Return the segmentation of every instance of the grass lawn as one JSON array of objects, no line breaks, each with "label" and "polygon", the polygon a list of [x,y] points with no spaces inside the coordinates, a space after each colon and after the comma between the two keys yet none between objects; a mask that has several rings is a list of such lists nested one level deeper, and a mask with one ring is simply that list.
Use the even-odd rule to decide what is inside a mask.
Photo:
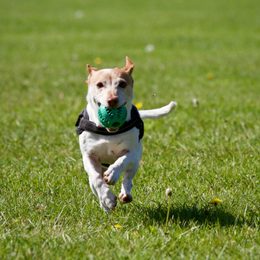
[{"label": "grass lawn", "polygon": [[[260,195],[259,191],[260,75],[260,6],[258,0],[193,0],[189,1],[175,0],[114,1],[74,0],[46,1],[24,0],[0,0],[0,181],[0,259],[209,259],[260,259],[259,215]],[[76,118],[85,105],[86,86],[84,82],[86,77],[85,64],[89,63],[98,67],[122,66],[127,54],[135,63],[135,102],[143,102],[143,109],[161,106],[173,99],[179,103],[177,110],[167,118],[145,121],[145,130],[143,159],[134,181],[133,195],[134,201],[128,205],[119,205],[113,213],[108,215],[101,210],[89,187],[83,167],[74,125]],[[209,203],[214,198],[220,198],[223,202],[215,206]],[[165,191],[168,187],[172,189],[172,196],[166,200]],[[194,97],[200,102],[196,107],[192,103]],[[113,189],[117,193],[121,185],[116,185]]]}]

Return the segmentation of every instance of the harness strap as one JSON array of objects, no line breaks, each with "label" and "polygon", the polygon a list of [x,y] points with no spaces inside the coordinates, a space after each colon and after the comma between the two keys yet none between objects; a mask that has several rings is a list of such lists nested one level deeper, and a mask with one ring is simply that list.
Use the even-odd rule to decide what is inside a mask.
[{"label": "harness strap", "polygon": [[84,109],[78,117],[77,121],[75,125],[76,127],[76,131],[78,135],[85,131],[91,132],[97,134],[109,136],[110,135],[115,135],[120,134],[126,132],[135,127],[139,130],[139,140],[141,140],[144,134],[144,125],[139,113],[136,107],[133,104],[131,111],[131,119],[123,124],[116,132],[108,132],[106,128],[102,127],[97,127],[94,122],[93,122],[89,120],[89,116],[86,109]]}]

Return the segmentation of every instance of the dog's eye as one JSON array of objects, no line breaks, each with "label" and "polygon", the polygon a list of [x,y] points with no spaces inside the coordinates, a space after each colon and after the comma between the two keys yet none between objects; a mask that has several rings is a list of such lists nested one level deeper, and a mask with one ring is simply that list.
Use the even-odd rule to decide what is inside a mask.
[{"label": "dog's eye", "polygon": [[118,86],[118,87],[122,88],[126,88],[127,84],[125,81],[119,81]]},{"label": "dog's eye", "polygon": [[101,82],[99,82],[96,84],[98,88],[103,88],[104,86],[105,85]]}]

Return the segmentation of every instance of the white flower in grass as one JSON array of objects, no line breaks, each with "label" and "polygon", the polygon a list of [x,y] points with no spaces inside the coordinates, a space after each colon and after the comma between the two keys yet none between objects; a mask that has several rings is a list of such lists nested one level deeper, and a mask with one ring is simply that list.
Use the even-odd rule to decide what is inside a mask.
[{"label": "white flower in grass", "polygon": [[165,225],[168,226],[169,219],[170,215],[170,206],[171,208],[170,198],[172,195],[172,190],[171,188],[167,188],[165,192],[167,204],[168,205],[167,208],[166,222]]},{"label": "white flower in grass", "polygon": [[198,107],[199,105],[199,100],[197,98],[193,98],[192,101],[193,108],[194,107]]},{"label": "white flower in grass", "polygon": [[150,53],[154,51],[155,50],[155,46],[153,44],[149,44],[145,46],[145,52]]},{"label": "white flower in grass", "polygon": [[84,16],[84,12],[80,10],[78,10],[74,13],[74,17],[77,19],[82,19]]},{"label": "white flower in grass", "polygon": [[165,193],[166,195],[166,197],[171,197],[172,195],[172,189],[171,188],[167,188]]}]

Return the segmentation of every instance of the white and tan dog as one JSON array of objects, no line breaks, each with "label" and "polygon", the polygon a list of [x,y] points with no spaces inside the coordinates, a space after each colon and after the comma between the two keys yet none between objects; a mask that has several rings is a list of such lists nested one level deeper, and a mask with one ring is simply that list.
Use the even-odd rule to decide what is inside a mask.
[{"label": "white and tan dog", "polygon": [[[141,140],[143,133],[142,122],[141,118],[157,118],[167,114],[177,105],[173,101],[161,108],[150,110],[142,110],[138,111],[132,104],[133,94],[133,81],[132,74],[134,65],[128,57],[126,57],[126,62],[123,68],[102,69],[98,70],[89,65],[87,66],[88,74],[88,81],[87,106],[80,116],[76,124],[79,137],[80,147],[83,159],[84,169],[88,174],[90,186],[93,192],[98,198],[101,206],[106,212],[115,209],[117,198],[109,189],[109,185],[114,185],[118,180],[122,172],[124,175],[119,200],[123,203],[132,202],[131,192],[132,186],[132,180],[137,171],[142,154],[142,145]],[[126,105],[127,113],[126,123],[120,128],[104,128],[99,121],[98,116],[98,110],[101,105],[110,108],[118,108]]]}]

